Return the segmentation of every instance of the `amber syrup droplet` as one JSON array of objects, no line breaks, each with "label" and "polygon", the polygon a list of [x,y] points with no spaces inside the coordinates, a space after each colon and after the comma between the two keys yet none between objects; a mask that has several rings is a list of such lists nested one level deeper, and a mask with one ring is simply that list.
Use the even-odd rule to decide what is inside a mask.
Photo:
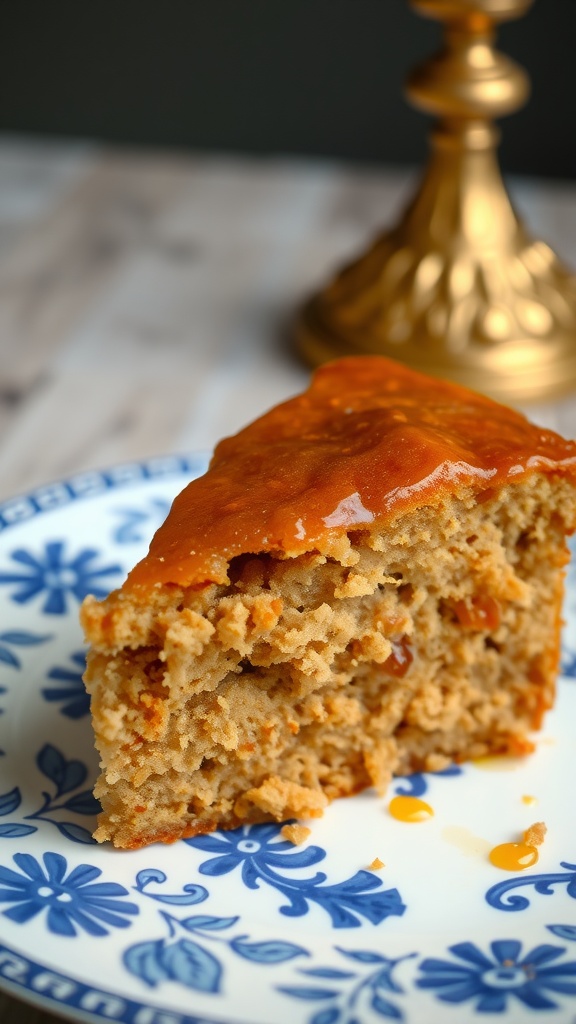
[{"label": "amber syrup droplet", "polygon": [[457,601],[454,606],[455,613],[461,625],[466,629],[479,631],[486,630],[491,631],[497,629],[501,620],[501,612],[499,602],[490,595],[474,596],[470,601],[461,600]]},{"label": "amber syrup droplet", "polygon": [[409,823],[421,822],[433,817],[434,812],[428,803],[418,798],[411,796],[396,796],[391,801],[388,808],[389,812],[395,819]]},{"label": "amber syrup droplet", "polygon": [[522,842],[520,843],[507,843],[501,844],[495,847],[490,851],[489,858],[490,862],[495,866],[501,869],[513,872],[523,870],[536,864],[539,858],[538,850],[533,846]]},{"label": "amber syrup droplet", "polygon": [[382,665],[383,671],[397,678],[403,678],[406,674],[414,658],[411,646],[408,641],[407,637],[403,636],[401,639],[392,641],[392,652]]}]

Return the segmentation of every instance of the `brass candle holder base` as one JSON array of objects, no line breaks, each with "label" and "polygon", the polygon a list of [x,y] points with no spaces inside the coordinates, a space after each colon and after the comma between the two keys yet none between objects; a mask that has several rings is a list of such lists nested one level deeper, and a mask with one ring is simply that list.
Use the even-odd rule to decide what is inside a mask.
[{"label": "brass candle holder base", "polygon": [[407,91],[413,103],[440,118],[432,137],[432,156],[420,188],[397,227],[378,239],[366,254],[342,271],[326,289],[309,301],[301,314],[297,338],[300,351],[313,366],[342,354],[385,354],[433,375],[447,377],[503,400],[523,402],[560,394],[576,385],[576,277],[567,271],[546,243],[529,238],[504,188],[496,156],[498,132],[490,120],[518,108],[528,95],[528,81],[523,71],[493,49],[494,23],[525,13],[533,0],[412,0],[419,12],[446,20],[446,45],[442,52],[412,75]]}]

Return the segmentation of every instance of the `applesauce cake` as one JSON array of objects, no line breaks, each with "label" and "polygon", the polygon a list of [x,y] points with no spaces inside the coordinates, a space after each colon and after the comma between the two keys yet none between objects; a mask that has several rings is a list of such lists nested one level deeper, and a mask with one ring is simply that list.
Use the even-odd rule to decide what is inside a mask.
[{"label": "applesauce cake", "polygon": [[553,701],[559,654],[566,535],[576,529],[576,444],[529,423],[522,415],[452,383],[433,380],[381,357],[341,359],[318,370],[307,392],[280,405],[217,447],[206,475],[191,482],[175,500],[169,516],[122,587],[102,602],[88,596],[80,613],[90,647],[86,675],[102,772],[95,790],[103,808],[94,838],[128,849],[255,821],[318,817],[331,800],[371,787],[382,793],[392,774],[439,770],[451,763],[494,753],[525,753],[532,748],[529,736]]}]

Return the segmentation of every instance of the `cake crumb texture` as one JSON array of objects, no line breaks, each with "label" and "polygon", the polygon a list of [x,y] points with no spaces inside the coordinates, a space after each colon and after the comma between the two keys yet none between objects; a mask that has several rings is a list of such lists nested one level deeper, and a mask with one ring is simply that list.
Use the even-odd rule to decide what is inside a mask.
[{"label": "cake crumb texture", "polygon": [[536,472],[494,491],[459,485],[387,520],[340,529],[337,543],[292,555],[282,551],[241,554],[227,562],[225,582],[121,589],[102,602],[87,597],[81,615],[90,648],[86,676],[102,770],[95,792],[103,807],[95,837],[128,849],[257,821],[319,817],[331,800],[371,787],[384,792],[392,774],[439,770],[448,763],[500,753],[524,754],[532,748],[529,731],[538,727],[551,704],[558,665],[566,533],[576,525],[574,484],[562,474]]}]

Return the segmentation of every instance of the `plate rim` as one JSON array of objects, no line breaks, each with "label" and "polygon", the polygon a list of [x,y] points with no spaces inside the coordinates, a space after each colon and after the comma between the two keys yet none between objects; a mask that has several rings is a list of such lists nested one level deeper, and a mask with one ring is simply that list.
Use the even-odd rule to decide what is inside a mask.
[{"label": "plate rim", "polygon": [[[51,480],[30,490],[24,490],[0,501],[0,537],[12,527],[29,522],[42,514],[66,507],[74,502],[93,498],[111,491],[149,480],[160,480],[186,473],[202,467],[202,473],[206,470],[211,454],[206,448],[180,453],[169,453],[142,459],[122,461],[103,468],[88,469]],[[24,515],[19,513],[19,507],[23,510]]]},{"label": "plate rim", "polygon": [[[129,997],[123,993],[98,987],[32,959],[27,953],[0,940],[0,991],[20,1001],[35,1007],[44,1012],[55,1013],[77,1024],[100,1024],[104,1021],[109,1023],[115,1021],[119,1024],[138,1024],[138,1015],[143,1011],[151,1011],[159,1016],[157,1021],[153,1018],[147,1020],[146,1024],[212,1024],[237,1024],[228,1018],[186,1014],[164,1006],[156,1005]],[[80,997],[88,991],[106,997],[118,998],[126,1003],[126,1012],[119,1016],[112,1017],[108,1014],[86,1009],[51,993],[38,993],[32,986],[32,979],[43,972],[69,982],[81,990],[73,995]],[[4,977],[2,959],[6,954],[26,963],[26,967],[34,972],[30,981],[20,981]]]}]

